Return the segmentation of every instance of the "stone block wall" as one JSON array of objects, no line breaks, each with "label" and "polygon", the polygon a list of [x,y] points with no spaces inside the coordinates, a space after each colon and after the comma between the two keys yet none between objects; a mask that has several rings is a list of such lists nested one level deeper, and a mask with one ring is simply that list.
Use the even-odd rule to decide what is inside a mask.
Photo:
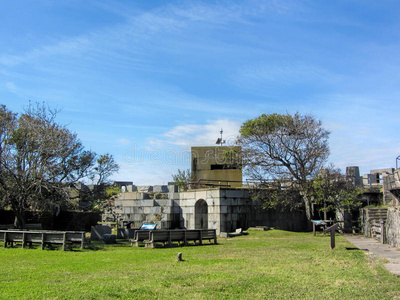
[{"label": "stone block wall", "polygon": [[219,214],[219,203],[220,195],[219,197],[220,190],[217,188],[213,189],[204,189],[192,190],[187,192],[183,192],[178,194],[179,198],[175,200],[176,203],[179,208],[180,228],[195,229],[196,227],[195,220],[196,222],[195,209],[196,202],[200,200],[204,200],[207,204],[208,215],[207,218],[207,227],[210,229],[217,229],[217,234],[219,234],[219,223],[220,219]]},{"label": "stone block wall", "polygon": [[[162,197],[159,199],[155,198],[153,193],[147,192],[154,189],[152,186],[146,186],[144,187],[140,187],[141,192],[127,192],[119,194],[118,198],[115,202],[114,212],[120,215],[119,220],[127,222],[131,221],[134,223],[130,226],[133,228],[139,228],[144,223],[156,223],[158,228],[176,228],[176,220],[173,200]],[[161,192],[166,192],[164,196],[167,196],[169,191],[166,186],[156,186],[156,191]]]},{"label": "stone block wall", "polygon": [[308,222],[303,211],[298,211],[262,210],[259,204],[251,200],[248,189],[236,188],[214,188],[190,190],[186,192],[177,193],[168,186],[170,189],[168,194],[168,199],[145,199],[148,193],[122,193],[117,201],[115,201],[115,212],[119,213],[123,221],[134,221],[132,228],[137,227],[146,222],[155,222],[158,229],[172,229],[176,228],[197,229],[203,228],[216,229],[218,235],[222,232],[233,232],[239,228],[245,229],[256,226],[267,226],[285,230],[300,231],[307,230],[307,226]]},{"label": "stone block wall", "polygon": [[400,248],[400,210],[397,208],[389,208],[388,211],[386,223],[386,240],[389,245]]}]

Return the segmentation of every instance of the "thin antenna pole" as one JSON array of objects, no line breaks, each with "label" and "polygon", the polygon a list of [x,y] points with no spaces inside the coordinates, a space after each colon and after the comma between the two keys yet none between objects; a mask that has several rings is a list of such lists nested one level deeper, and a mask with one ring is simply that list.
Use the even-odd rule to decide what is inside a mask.
[{"label": "thin antenna pole", "polygon": [[222,146],[225,142],[223,139],[223,130],[222,127],[220,131],[221,137],[217,139],[216,144]]}]

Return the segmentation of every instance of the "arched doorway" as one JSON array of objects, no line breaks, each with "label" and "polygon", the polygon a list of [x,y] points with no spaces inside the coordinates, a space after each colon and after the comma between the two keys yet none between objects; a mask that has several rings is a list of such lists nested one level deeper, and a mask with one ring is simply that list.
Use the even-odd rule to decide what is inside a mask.
[{"label": "arched doorway", "polygon": [[208,227],[208,206],[206,201],[202,199],[201,199],[197,201],[195,205],[195,229],[207,229]]}]

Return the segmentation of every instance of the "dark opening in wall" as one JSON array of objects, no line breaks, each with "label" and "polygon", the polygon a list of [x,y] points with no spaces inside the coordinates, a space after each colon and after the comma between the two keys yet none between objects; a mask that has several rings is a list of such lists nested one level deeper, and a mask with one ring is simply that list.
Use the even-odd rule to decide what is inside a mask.
[{"label": "dark opening in wall", "polygon": [[191,167],[193,173],[194,172],[197,170],[197,159],[195,156],[192,160],[192,169]]},{"label": "dark opening in wall", "polygon": [[238,167],[234,165],[218,164],[214,164],[210,166],[211,170],[217,170],[234,169],[238,169]]}]

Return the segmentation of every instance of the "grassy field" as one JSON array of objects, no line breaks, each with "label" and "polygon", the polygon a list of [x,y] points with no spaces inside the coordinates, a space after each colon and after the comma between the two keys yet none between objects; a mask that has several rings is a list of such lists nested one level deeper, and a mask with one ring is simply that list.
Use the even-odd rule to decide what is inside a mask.
[{"label": "grassy field", "polygon": [[[128,243],[121,241],[116,245],[92,244],[91,249],[69,251],[10,248],[4,249],[0,242],[0,299],[7,299],[201,299],[400,299],[400,278],[387,272],[382,265],[382,261],[367,255],[361,250],[357,250],[341,236],[336,236],[336,248],[331,251],[329,235],[319,235],[315,237],[310,233],[298,233],[273,230],[265,232],[251,230],[249,235],[227,239],[219,238],[219,245],[193,246],[176,248],[150,249],[130,247]],[[178,263],[176,255],[182,251],[184,261]]]}]

